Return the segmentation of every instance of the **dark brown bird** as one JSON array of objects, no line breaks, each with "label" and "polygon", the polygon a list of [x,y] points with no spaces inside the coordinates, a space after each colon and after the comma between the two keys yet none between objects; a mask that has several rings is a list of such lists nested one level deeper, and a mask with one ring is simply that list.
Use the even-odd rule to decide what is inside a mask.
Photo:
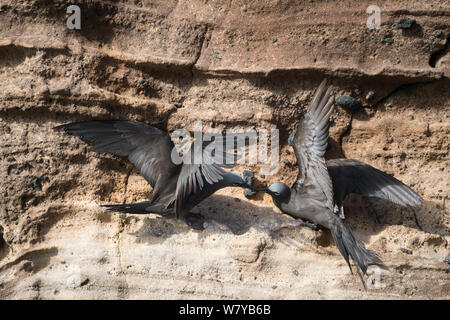
[{"label": "dark brown bird", "polygon": [[[202,164],[186,163],[175,164],[172,160],[171,154],[175,146],[168,134],[154,127],[143,123],[126,121],[90,121],[65,124],[54,128],[78,137],[86,141],[95,143],[91,151],[108,153],[128,158],[135,166],[153,188],[151,199],[147,201],[130,204],[104,205],[110,211],[139,214],[157,213],[162,214],[176,213],[177,217],[183,218],[189,226],[195,229],[203,229],[204,216],[188,212],[195,206],[221,188],[236,186],[254,189],[244,181],[239,174],[221,169],[233,167],[227,163],[230,155],[224,152],[224,161],[220,163],[211,157],[207,153],[203,153],[203,160]],[[194,148],[190,147],[190,152],[194,152]]]},{"label": "dark brown bird", "polygon": [[323,81],[318,89],[309,109],[305,116],[300,120],[292,143],[299,167],[299,171],[296,181],[291,188],[281,182],[276,182],[264,191],[271,195],[276,206],[286,213],[299,220],[298,224],[305,225],[304,219],[313,223],[329,229],[336,244],[351,270],[349,256],[353,259],[365,274],[369,264],[382,265],[382,261],[372,252],[366,249],[353,235],[336,213],[342,210],[342,203],[348,194],[353,193],[386,199],[403,206],[419,206],[423,199],[403,183],[383,172],[357,160],[343,159],[325,161],[324,156],[327,146],[329,135],[329,118],[333,110],[334,99],[330,96],[331,88],[325,89],[326,81]]}]

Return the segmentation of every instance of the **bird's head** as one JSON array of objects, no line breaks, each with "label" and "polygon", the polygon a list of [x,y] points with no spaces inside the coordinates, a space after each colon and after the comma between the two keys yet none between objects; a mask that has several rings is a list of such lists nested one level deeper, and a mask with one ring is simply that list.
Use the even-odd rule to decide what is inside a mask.
[{"label": "bird's head", "polygon": [[281,182],[276,182],[272,184],[265,190],[265,191],[273,197],[275,197],[281,199],[287,198],[290,194],[290,188],[285,184]]}]

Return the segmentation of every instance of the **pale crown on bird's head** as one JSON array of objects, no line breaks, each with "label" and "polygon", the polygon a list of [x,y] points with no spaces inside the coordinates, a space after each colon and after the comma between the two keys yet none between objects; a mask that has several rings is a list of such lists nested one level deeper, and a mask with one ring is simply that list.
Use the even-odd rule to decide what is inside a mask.
[{"label": "pale crown on bird's head", "polygon": [[267,190],[270,195],[274,196],[283,198],[289,196],[290,192],[290,188],[285,184],[281,182],[276,182],[272,184],[271,184]]}]

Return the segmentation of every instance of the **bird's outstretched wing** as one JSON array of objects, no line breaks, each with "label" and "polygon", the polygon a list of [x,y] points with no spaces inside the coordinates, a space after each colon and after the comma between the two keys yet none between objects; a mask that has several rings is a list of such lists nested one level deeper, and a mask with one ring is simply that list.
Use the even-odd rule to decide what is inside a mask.
[{"label": "bird's outstretched wing", "polygon": [[296,182],[293,187],[297,189],[307,189],[310,194],[318,197],[324,199],[328,208],[333,209],[333,194],[332,183],[326,165],[324,157],[328,142],[329,132],[329,118],[332,111],[334,98],[330,96],[331,88],[326,89],[326,80],[324,80],[319,87],[315,95],[308,111],[298,125],[293,141],[293,146],[299,167],[299,171]]},{"label": "bird's outstretched wing", "polygon": [[340,207],[348,194],[352,193],[389,200],[401,206],[419,206],[423,200],[419,195],[403,183],[395,178],[369,165],[359,161],[351,159],[334,159],[327,161],[327,166],[332,180],[336,204]]},{"label": "bird's outstretched wing", "polygon": [[77,136],[86,141],[95,143],[90,150],[98,152],[103,152],[121,156],[128,157],[129,161],[135,165],[140,172],[153,188],[152,197],[151,201],[155,202],[168,195],[161,194],[171,179],[176,181],[176,177],[182,166],[174,164],[171,160],[171,153],[174,145],[168,134],[154,127],[143,123],[126,121],[89,121],[87,122],[81,122],[65,124],[54,128],[56,130],[62,130],[71,135]]},{"label": "bird's outstretched wing", "polygon": [[[223,180],[227,172],[222,169],[222,167],[227,168],[233,167],[232,161],[240,156],[225,152],[228,150],[223,150],[220,155],[214,157],[209,153],[204,151],[210,143],[203,143],[201,149],[202,155],[200,163],[196,163],[194,154],[195,150],[194,145],[191,145],[190,154],[190,162],[186,161],[186,158],[183,159],[183,165],[179,175],[177,184],[175,208],[176,214],[179,216],[183,209],[184,202],[189,196],[198,192],[204,188],[205,184],[213,185],[218,183]],[[223,143],[221,139],[219,143]]]}]

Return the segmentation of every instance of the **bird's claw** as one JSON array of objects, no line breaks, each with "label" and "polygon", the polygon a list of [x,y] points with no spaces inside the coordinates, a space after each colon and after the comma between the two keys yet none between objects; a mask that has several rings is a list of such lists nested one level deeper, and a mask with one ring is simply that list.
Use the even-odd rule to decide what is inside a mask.
[{"label": "bird's claw", "polygon": [[297,219],[289,223],[292,227],[307,227],[313,230],[318,230],[318,226],[316,224],[304,221],[300,219]]}]

